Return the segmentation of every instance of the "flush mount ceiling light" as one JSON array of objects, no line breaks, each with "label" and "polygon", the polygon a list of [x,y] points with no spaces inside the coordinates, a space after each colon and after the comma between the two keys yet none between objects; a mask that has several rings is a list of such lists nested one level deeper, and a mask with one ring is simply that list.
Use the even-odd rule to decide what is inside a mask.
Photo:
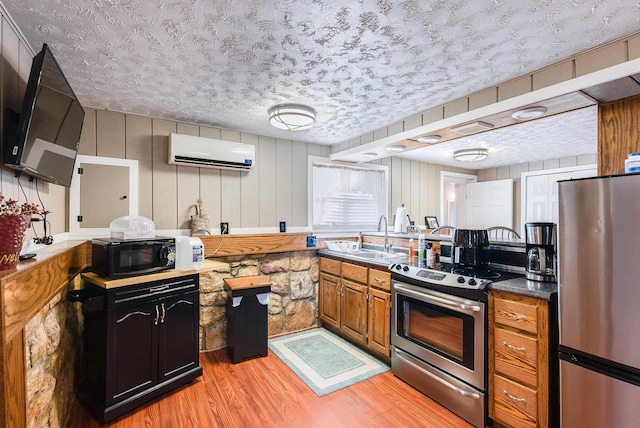
[{"label": "flush mount ceiling light", "polygon": [[403,151],[406,147],[407,146],[401,145],[393,145],[385,147],[385,150],[391,152],[399,152]]},{"label": "flush mount ceiling light", "polygon": [[366,152],[368,153],[364,153],[361,155],[365,158],[376,158],[378,156],[377,153],[371,152]]},{"label": "flush mount ceiling light", "polygon": [[494,125],[484,122],[478,121],[472,123],[466,124],[455,128],[451,128],[451,131],[459,134],[468,135],[483,131],[493,129]]},{"label": "flush mount ceiling light", "polygon": [[270,108],[268,111],[270,123],[277,128],[291,131],[308,129],[316,123],[316,114],[315,110],[307,106],[299,104],[281,104]]},{"label": "flush mount ceiling light", "polygon": [[532,107],[523,109],[516,112],[512,114],[512,118],[519,120],[528,120],[540,117],[546,113],[548,109],[543,106]]},{"label": "flush mount ceiling light", "polygon": [[439,135],[431,135],[427,136],[423,136],[418,138],[417,141],[424,144],[432,144],[436,143],[441,140],[442,137]]},{"label": "flush mount ceiling light", "polygon": [[483,160],[488,157],[488,149],[483,149],[477,148],[479,149],[469,149],[459,150],[454,152],[453,156],[455,160],[466,162],[470,162]]}]

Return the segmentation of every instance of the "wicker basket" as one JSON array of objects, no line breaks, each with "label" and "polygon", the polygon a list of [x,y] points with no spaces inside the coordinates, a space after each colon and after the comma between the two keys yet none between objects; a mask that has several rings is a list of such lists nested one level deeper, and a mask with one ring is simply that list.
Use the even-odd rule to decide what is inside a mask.
[{"label": "wicker basket", "polygon": [[21,249],[26,230],[30,222],[30,215],[0,215],[0,270],[14,269],[18,262]]}]

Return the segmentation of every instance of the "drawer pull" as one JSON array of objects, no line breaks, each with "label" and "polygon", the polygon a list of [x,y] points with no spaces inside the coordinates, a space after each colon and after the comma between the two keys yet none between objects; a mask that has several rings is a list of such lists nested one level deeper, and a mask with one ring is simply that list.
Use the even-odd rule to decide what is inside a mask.
[{"label": "drawer pull", "polygon": [[523,347],[517,347],[505,341],[503,341],[502,344],[512,350],[517,351],[525,352],[527,348]]},{"label": "drawer pull", "polygon": [[526,399],[513,396],[514,395],[509,394],[507,390],[503,390],[503,394],[507,396],[509,398],[514,401],[523,402],[523,403],[526,402]]},{"label": "drawer pull", "polygon": [[373,277],[373,278],[376,282],[381,283],[385,282],[385,279],[383,278]]},{"label": "drawer pull", "polygon": [[509,312],[505,311],[501,311],[501,315],[518,320],[526,320],[527,318],[527,317],[523,315],[519,315]]}]

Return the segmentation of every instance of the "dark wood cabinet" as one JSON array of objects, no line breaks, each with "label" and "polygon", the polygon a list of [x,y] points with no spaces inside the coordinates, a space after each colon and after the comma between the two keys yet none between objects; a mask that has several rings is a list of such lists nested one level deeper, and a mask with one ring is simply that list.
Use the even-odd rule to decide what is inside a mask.
[{"label": "dark wood cabinet", "polygon": [[138,284],[110,289],[87,280],[96,279],[88,273],[85,277],[85,291],[90,297],[83,305],[85,324],[84,336],[86,377],[81,393],[98,414],[103,422],[107,422],[172,389],[190,382],[203,373],[199,363],[199,278],[197,274],[146,282],[141,282],[146,278],[137,278]]}]

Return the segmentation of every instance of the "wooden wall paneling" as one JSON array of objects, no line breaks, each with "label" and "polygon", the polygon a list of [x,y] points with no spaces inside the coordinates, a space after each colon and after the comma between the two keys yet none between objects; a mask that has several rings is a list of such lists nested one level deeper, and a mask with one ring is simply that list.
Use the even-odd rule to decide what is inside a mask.
[{"label": "wooden wall paneling", "polygon": [[134,115],[126,115],[125,119],[126,145],[126,153],[127,159],[133,159],[138,161],[138,174],[139,196],[138,212],[141,217],[153,218],[153,150],[152,127],[152,120],[146,117]]},{"label": "wooden wall paneling", "polygon": [[332,146],[324,145],[322,147],[322,156],[325,157],[329,157],[329,156],[331,153],[331,147]]},{"label": "wooden wall paneling", "polygon": [[[4,128],[4,113],[8,107],[19,113],[21,108],[21,102],[24,94],[20,92],[20,79],[19,70],[20,40],[3,17],[2,20],[2,67],[1,74],[2,78],[1,87],[2,108],[0,116],[3,121],[3,130]],[[11,197],[20,201],[22,196],[14,176],[14,171],[0,166],[2,173],[2,186],[1,190],[6,197]]]},{"label": "wooden wall paneling", "polygon": [[[411,213],[411,197],[412,193],[411,172],[411,160],[407,159],[402,159],[401,164],[401,178],[402,182],[401,187],[401,204],[404,204],[407,209],[407,213]],[[398,207],[393,207],[395,212],[395,208]]]},{"label": "wooden wall paneling", "polygon": [[[428,211],[434,215],[439,216],[441,211],[440,208],[441,203],[440,186],[440,173],[442,170],[441,166],[430,163],[428,169],[429,169],[428,176],[428,181],[427,181],[429,188],[428,192],[429,194]],[[439,221],[442,226],[442,219],[438,218]]]},{"label": "wooden wall paneling", "polygon": [[[242,175],[247,173],[244,172],[221,170],[221,221],[229,223],[230,230],[241,226],[241,213],[242,211],[240,194],[241,188],[240,184]],[[238,132],[222,129],[221,132],[221,139],[227,141],[240,142],[241,134]]]},{"label": "wooden wall paneling", "polygon": [[418,178],[420,185],[419,191],[420,203],[420,217],[416,219],[416,224],[421,225],[425,223],[424,217],[428,215],[435,215],[439,217],[440,213],[434,213],[430,211],[429,200],[430,195],[429,176],[429,164],[420,161],[419,166],[419,178]]},{"label": "wooden wall paneling", "polygon": [[[256,161],[251,171],[242,174],[240,182],[241,186],[240,194],[242,211],[241,212],[241,218],[240,227],[247,227],[256,228],[260,226],[260,169],[262,166],[260,160],[256,157]],[[251,144],[255,146],[256,155],[259,154],[259,138],[256,134],[241,133],[241,142],[247,144]]]},{"label": "wooden wall paneling", "polygon": [[387,215],[390,226],[393,221],[393,216],[397,207],[400,207],[402,202],[402,158],[391,157],[391,185],[390,202],[389,211]]},{"label": "wooden wall paneling", "polygon": [[168,164],[168,135],[173,132],[176,132],[176,123],[169,121],[158,119],[152,119],[153,147],[153,160],[152,164],[153,172],[153,220],[157,229],[177,229],[177,169],[175,165]]},{"label": "wooden wall paneling", "polygon": [[258,160],[262,163],[259,171],[260,183],[260,227],[273,227],[278,223],[277,214],[276,191],[277,187],[276,156],[276,141],[274,138],[261,136],[260,139]]},{"label": "wooden wall paneling", "polygon": [[292,182],[293,178],[292,169],[292,141],[280,139],[276,139],[276,161],[275,165],[276,171],[276,210],[277,219],[275,224],[271,225],[273,227],[278,227],[280,221],[286,221],[288,225],[292,224],[293,208],[293,203],[292,192],[293,187]]},{"label": "wooden wall paneling", "polygon": [[601,105],[598,111],[598,176],[624,173],[624,162],[629,153],[640,152],[640,141],[637,135],[640,128],[640,95],[622,99]]},{"label": "wooden wall paneling", "polygon": [[4,343],[3,350],[3,372],[4,392],[3,397],[4,405],[3,410],[5,422],[2,426],[19,428],[27,426],[27,381],[24,343],[25,339],[23,330],[10,340]]},{"label": "wooden wall paneling", "polygon": [[[420,198],[420,191],[422,184],[420,181],[420,162],[416,161],[410,161],[411,192],[410,201],[410,213],[409,213],[411,220],[415,222],[415,225],[419,225],[424,222],[419,219],[425,215],[424,214],[421,209]],[[416,247],[417,249],[417,242]]]},{"label": "wooden wall paneling", "polygon": [[96,145],[96,119],[97,113],[95,109],[83,107],[85,111],[85,115],[78,150],[78,154],[92,156],[96,156],[97,152]]},{"label": "wooden wall paneling", "polygon": [[3,378],[4,382],[5,416],[6,423],[2,426],[15,428],[26,427],[27,414],[26,409],[27,404],[26,393],[26,371],[25,344],[24,329],[20,333],[4,344],[4,369]]},{"label": "wooden wall paneling", "polygon": [[[69,230],[68,223],[68,189],[62,186],[44,182],[41,180],[37,180],[40,195],[44,207],[52,213],[47,216],[48,225],[47,232],[50,235],[63,233]],[[39,235],[43,235],[44,227],[42,222],[39,223],[34,223],[34,227],[38,232]],[[34,197],[30,198],[30,202],[37,202],[37,192]],[[34,186],[35,189],[35,181]]]},{"label": "wooden wall paneling", "polygon": [[104,110],[98,110],[96,118],[96,152],[98,156],[118,158],[124,159],[126,157],[125,134],[125,115],[121,113]]},{"label": "wooden wall paneling", "polygon": [[2,54],[3,58],[2,65],[2,83],[3,113],[6,108],[10,108],[17,112],[20,112],[21,104],[24,94],[20,92],[21,85],[19,71],[20,40],[3,18],[2,33]]},{"label": "wooden wall paneling", "polygon": [[387,203],[387,212],[383,213],[388,219],[390,210],[391,212],[392,202],[392,159],[391,157],[387,157],[379,160],[379,164],[382,165],[387,166],[388,170],[387,171],[388,176],[387,191],[388,198]]},{"label": "wooden wall paneling", "polygon": [[220,242],[221,236],[201,236],[205,249],[205,257],[210,257],[214,256],[213,252],[220,244],[220,247],[214,257],[220,257],[234,255],[259,254],[296,251],[314,251],[318,247],[312,248],[306,247],[306,237],[311,233],[307,232],[303,232],[289,233],[253,234],[233,234],[224,237],[221,245]]},{"label": "wooden wall paneling", "polygon": [[[179,229],[190,229],[190,224],[191,216],[196,214],[195,208],[197,200],[200,196],[200,186],[199,167],[183,166],[177,166],[177,187],[178,191],[177,198],[177,220]],[[177,133],[185,135],[199,136],[200,132],[198,125],[181,123],[177,123]]]},{"label": "wooden wall paneling", "polygon": [[308,145],[307,143],[307,153],[309,156],[313,156],[322,157],[323,155],[322,150],[323,146],[322,145],[309,143]]},{"label": "wooden wall paneling", "polygon": [[[200,168],[200,196],[203,202],[203,211],[210,216],[211,226],[214,229],[218,228],[221,220],[221,170],[210,168]],[[217,128],[200,126],[200,136],[208,138],[221,139],[221,130]]]},{"label": "wooden wall paneling", "polygon": [[292,215],[291,224],[287,226],[302,227],[307,226],[307,212],[308,208],[307,197],[307,182],[308,178],[307,169],[307,150],[308,144],[299,142],[294,142],[292,146]]},{"label": "wooden wall paneling", "polygon": [[19,66],[18,73],[20,77],[19,93],[20,93],[22,98],[26,90],[27,83],[30,75],[30,72],[33,60],[33,56],[30,49],[20,40],[19,47]]}]

